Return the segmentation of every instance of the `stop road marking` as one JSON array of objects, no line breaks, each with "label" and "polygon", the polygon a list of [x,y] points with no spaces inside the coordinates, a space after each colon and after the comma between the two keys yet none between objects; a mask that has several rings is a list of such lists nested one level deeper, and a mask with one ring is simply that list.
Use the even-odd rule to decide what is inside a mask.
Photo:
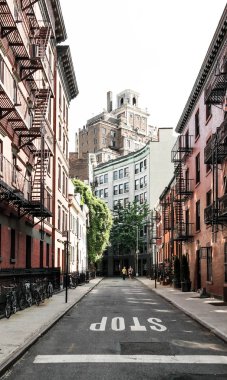
[{"label": "stop road marking", "polygon": [[[149,330],[149,328],[154,331],[161,332],[163,332],[167,330],[166,326],[163,325],[161,320],[158,318],[148,318],[147,321],[149,323],[148,328]],[[111,319],[110,327],[111,326],[112,331],[123,331],[126,329],[125,325],[125,321],[123,317],[115,317]],[[107,323],[108,317],[102,317],[101,322],[92,323],[90,326],[90,330],[93,331],[105,331]],[[141,325],[138,318],[137,317],[133,317],[133,324],[129,326],[130,330],[133,331],[147,331],[147,327],[145,325]]]}]

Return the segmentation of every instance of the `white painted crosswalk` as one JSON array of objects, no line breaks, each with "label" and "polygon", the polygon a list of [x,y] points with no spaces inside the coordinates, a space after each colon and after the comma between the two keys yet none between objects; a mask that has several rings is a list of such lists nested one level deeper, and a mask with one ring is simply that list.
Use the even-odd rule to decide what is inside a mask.
[{"label": "white painted crosswalk", "polygon": [[209,355],[39,355],[35,357],[34,364],[46,364],[69,363],[140,363],[147,364],[145,363],[164,364],[227,364],[227,356]]}]

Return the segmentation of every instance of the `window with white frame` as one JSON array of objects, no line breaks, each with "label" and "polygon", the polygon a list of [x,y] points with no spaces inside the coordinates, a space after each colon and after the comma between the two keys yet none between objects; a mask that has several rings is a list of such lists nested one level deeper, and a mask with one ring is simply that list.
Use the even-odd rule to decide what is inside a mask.
[{"label": "window with white frame", "polygon": [[118,195],[118,185],[115,185],[113,188],[113,193],[114,195]]},{"label": "window with white frame", "polygon": [[117,180],[118,178],[118,171],[114,171],[113,174],[113,180]]}]

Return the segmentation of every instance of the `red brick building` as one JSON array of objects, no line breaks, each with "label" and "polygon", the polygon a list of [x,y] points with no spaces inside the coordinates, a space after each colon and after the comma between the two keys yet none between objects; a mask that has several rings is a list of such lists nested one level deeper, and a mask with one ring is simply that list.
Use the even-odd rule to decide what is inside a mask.
[{"label": "red brick building", "polygon": [[207,293],[227,299],[227,123],[226,110],[227,68],[227,6],[221,18],[189,97],[175,131],[180,134],[172,150],[172,160],[175,166],[175,174],[173,179],[161,195],[160,202],[162,206],[163,242],[161,249],[165,258],[172,260],[175,254],[181,258],[185,253],[189,260],[192,289],[206,289]]}]

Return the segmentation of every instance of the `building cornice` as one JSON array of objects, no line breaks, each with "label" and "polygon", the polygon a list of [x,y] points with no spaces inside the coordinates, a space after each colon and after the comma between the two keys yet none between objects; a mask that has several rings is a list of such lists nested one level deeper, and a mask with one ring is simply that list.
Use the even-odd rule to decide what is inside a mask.
[{"label": "building cornice", "polygon": [[69,99],[71,100],[77,96],[79,92],[78,89],[75,73],[71,55],[70,49],[68,45],[64,45],[60,46],[57,46],[57,51],[58,63],[60,64],[66,85]]},{"label": "building cornice", "polygon": [[223,13],[210,45],[196,80],[189,97],[176,127],[175,131],[181,134],[189,118],[204,87],[205,82],[207,81],[220,51],[226,40],[227,32],[227,4]]},{"label": "building cornice", "polygon": [[64,42],[67,38],[67,35],[65,25],[59,0],[51,0],[51,2],[53,9],[55,20],[55,30],[57,44],[58,43]]}]

